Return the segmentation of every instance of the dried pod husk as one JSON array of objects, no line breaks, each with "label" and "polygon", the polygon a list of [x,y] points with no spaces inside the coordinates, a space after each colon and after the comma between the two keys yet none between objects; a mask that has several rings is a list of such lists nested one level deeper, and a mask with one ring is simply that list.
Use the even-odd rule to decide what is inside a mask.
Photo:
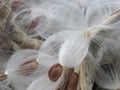
[{"label": "dried pod husk", "polygon": [[11,12],[9,8],[4,5],[1,9],[0,7],[0,20],[4,20],[5,18],[6,16],[7,18],[8,13]]},{"label": "dried pod husk", "polygon": [[18,12],[26,8],[28,8],[28,6],[23,2],[19,0],[16,0],[12,2],[11,7],[13,11]]},{"label": "dried pod husk", "polygon": [[27,37],[26,33],[25,33],[20,29],[15,26],[11,26],[11,29],[9,33],[8,34],[6,30],[6,32],[9,37],[18,44],[19,44],[19,46],[23,47],[21,48],[35,49],[39,49],[40,46],[42,42],[41,40],[33,39]]},{"label": "dried pod husk", "polygon": [[5,50],[10,51],[8,50],[12,51],[16,51],[20,49],[18,45],[13,41],[7,37],[4,33],[0,33],[0,40],[1,38],[0,42],[0,46],[2,50]]},{"label": "dried pod husk", "polygon": [[38,49],[39,49],[42,43],[42,41],[41,40],[33,39],[27,38],[29,39],[27,39],[22,43],[22,47],[25,48]]},{"label": "dried pod husk", "polygon": [[2,80],[6,78],[8,76],[6,74],[2,73],[0,73],[0,80]]},{"label": "dried pod husk", "polygon": [[78,79],[79,77],[77,73],[73,72],[70,78],[68,86],[68,90],[77,90]]},{"label": "dried pod husk", "polygon": [[51,81],[56,82],[60,77],[63,71],[63,67],[59,64],[56,64],[54,65],[50,68],[48,72],[48,76]]},{"label": "dried pod husk", "polygon": [[28,61],[24,63],[19,66],[19,70],[17,71],[21,72],[19,73],[25,76],[28,76],[32,74],[39,66],[38,62],[35,60],[31,60],[33,61]]}]

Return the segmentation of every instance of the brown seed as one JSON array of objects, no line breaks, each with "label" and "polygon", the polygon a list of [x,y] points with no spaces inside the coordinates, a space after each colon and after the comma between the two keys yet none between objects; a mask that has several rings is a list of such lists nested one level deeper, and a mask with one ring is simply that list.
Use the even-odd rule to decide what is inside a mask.
[{"label": "brown seed", "polygon": [[8,76],[6,74],[2,73],[0,73],[0,80],[3,79],[4,79]]},{"label": "brown seed", "polygon": [[45,20],[45,16],[43,15],[41,16],[39,16],[34,19],[33,19],[28,28],[29,28],[30,31],[34,29],[39,23],[39,22],[43,22]]},{"label": "brown seed", "polygon": [[56,82],[58,80],[62,73],[63,69],[63,68],[60,64],[56,64],[54,65],[50,68],[48,72],[48,76],[51,81]]},{"label": "brown seed", "polygon": [[23,75],[25,76],[29,76],[30,75],[37,69],[39,65],[37,61],[35,60],[31,60],[33,61],[28,61],[20,65],[19,68],[18,72]]},{"label": "brown seed", "polygon": [[17,12],[23,9],[28,7],[25,3],[19,0],[15,0],[14,2],[13,0],[11,7],[13,11]]},{"label": "brown seed", "polygon": [[73,72],[70,78],[68,86],[68,90],[77,90],[78,79],[79,77],[77,73]]},{"label": "brown seed", "polygon": [[29,27],[29,31],[30,30],[34,29],[38,24],[39,22],[39,17],[38,17],[34,19],[31,23]]}]

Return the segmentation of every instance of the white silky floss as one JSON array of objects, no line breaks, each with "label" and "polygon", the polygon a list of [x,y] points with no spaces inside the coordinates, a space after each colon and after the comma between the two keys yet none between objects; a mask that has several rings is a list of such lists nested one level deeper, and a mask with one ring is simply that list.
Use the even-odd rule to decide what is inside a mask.
[{"label": "white silky floss", "polygon": [[26,89],[29,90],[54,90],[58,89],[59,86],[64,79],[65,77],[64,78],[64,74],[63,72],[59,79],[55,82],[51,81],[50,80],[48,76],[48,74],[43,75],[38,78],[32,82],[28,88]]},{"label": "white silky floss", "polygon": [[[108,25],[104,24],[104,21],[111,16],[111,14],[115,11],[119,9],[119,6],[118,6],[120,3],[112,2],[105,1],[101,0],[96,0],[90,4],[86,9],[86,12],[82,12],[82,9],[76,7],[72,7],[71,6],[72,10],[67,12],[67,14],[68,12],[71,16],[67,19],[69,23],[66,23],[66,33],[68,29],[68,31],[71,31],[75,32],[77,33],[73,33],[71,32],[69,36],[65,39],[63,38],[64,39],[60,45],[57,46],[60,46],[59,51],[59,63],[65,67],[69,67],[72,68],[76,67],[83,61],[87,54],[91,39],[96,36],[96,34],[100,32],[101,28],[107,28],[112,29],[116,27],[112,27],[120,22],[113,22],[113,23]],[[51,41],[58,41],[55,38]],[[50,39],[48,37],[48,42],[50,43]],[[67,4],[66,7],[68,10],[70,7],[67,7]],[[62,13],[60,9],[60,11],[58,10],[59,13]],[[74,12],[74,14],[70,14],[73,12]],[[52,48],[55,49],[53,48],[58,47],[56,46]],[[45,44],[47,41],[46,39]],[[96,8],[94,7],[95,5],[96,7]],[[77,11],[79,12],[76,12]]]},{"label": "white silky floss", "polygon": [[70,67],[71,68],[79,66],[82,61],[83,61],[86,56],[87,55],[90,43],[90,41],[92,38],[93,37],[96,35],[96,32],[91,31],[93,30],[87,30],[89,31],[81,32],[83,33],[77,31],[75,35],[71,35],[73,36],[69,38],[65,40],[65,41],[62,45],[59,52],[59,58],[60,64],[66,67]]},{"label": "white silky floss", "polygon": [[[6,68],[6,72],[5,72],[8,76],[8,81],[12,86],[15,90],[26,90],[26,89],[31,83],[33,81],[38,78],[38,77],[43,75],[47,73],[50,67],[54,64],[58,63],[58,60],[56,58],[44,53],[40,51],[34,50],[22,50],[20,51],[19,51],[14,54],[13,55],[8,61],[7,67]],[[35,71],[30,74],[31,75],[26,76],[22,75],[19,71],[19,66],[24,63],[32,60],[35,60],[37,57],[37,60],[36,60],[39,65],[35,70]],[[20,69],[24,71],[24,67],[23,69]]]}]

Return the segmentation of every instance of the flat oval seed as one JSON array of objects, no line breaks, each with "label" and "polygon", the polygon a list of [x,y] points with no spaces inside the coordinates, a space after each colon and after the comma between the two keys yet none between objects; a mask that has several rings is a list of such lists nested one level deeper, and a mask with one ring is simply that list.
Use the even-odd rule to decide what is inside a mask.
[{"label": "flat oval seed", "polygon": [[0,80],[2,80],[6,78],[8,76],[6,74],[2,73],[0,73]]},{"label": "flat oval seed", "polygon": [[24,2],[17,0],[15,1],[13,1],[11,7],[13,11],[17,12],[23,9],[28,8],[28,7]]},{"label": "flat oval seed", "polygon": [[48,72],[48,76],[51,81],[56,82],[58,80],[62,73],[63,69],[63,68],[60,64],[56,64],[54,65],[50,68]]},{"label": "flat oval seed", "polygon": [[70,78],[68,86],[68,90],[77,90],[77,86],[79,77],[77,73],[73,72]]},{"label": "flat oval seed", "polygon": [[29,28],[30,32],[32,30],[38,25],[39,21],[39,17],[36,18],[30,23]]},{"label": "flat oval seed", "polygon": [[39,16],[34,19],[33,19],[28,28],[29,28],[30,31],[34,29],[36,26],[37,28],[37,26],[39,23],[44,21],[46,17],[45,15],[41,15],[43,16]]},{"label": "flat oval seed", "polygon": [[29,76],[30,75],[37,69],[39,65],[37,61],[35,60],[31,60],[33,61],[28,61],[20,65],[19,68],[18,72],[23,75],[25,76]]}]

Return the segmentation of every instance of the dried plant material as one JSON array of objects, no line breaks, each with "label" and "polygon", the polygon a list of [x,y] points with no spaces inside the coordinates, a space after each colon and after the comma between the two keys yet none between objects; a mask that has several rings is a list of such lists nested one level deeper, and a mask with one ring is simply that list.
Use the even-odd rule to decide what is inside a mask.
[{"label": "dried plant material", "polygon": [[39,49],[41,44],[42,44],[42,41],[40,40],[29,38],[28,38],[26,33],[25,33],[21,30],[15,26],[11,26],[11,31],[7,31],[9,32],[5,31],[8,36],[14,41],[20,45],[18,46],[22,46],[23,48],[32,49]]},{"label": "dried plant material", "polygon": [[28,61],[20,65],[19,68],[18,72],[22,75],[27,76],[31,75],[38,67],[39,65],[37,61],[35,60],[31,60],[33,61]]},{"label": "dried plant material", "polygon": [[77,90],[78,81],[79,79],[78,80],[79,77],[77,73],[73,72],[70,78],[68,86],[68,90]]},{"label": "dried plant material", "polygon": [[80,78],[81,82],[80,80],[81,87],[81,90],[87,90],[86,79],[86,61],[84,61],[81,63],[80,72]]},{"label": "dried plant material", "polygon": [[62,74],[63,70],[63,68],[60,64],[56,64],[54,65],[50,68],[48,72],[48,76],[51,81],[55,82],[59,79]]},{"label": "dried plant material", "polygon": [[2,33],[0,33],[1,40],[0,41],[0,47],[4,50],[9,50],[16,51],[20,49],[20,48],[16,43],[6,36],[6,34]]},{"label": "dried plant material", "polygon": [[7,13],[11,10],[9,9],[8,8],[4,6],[3,9],[0,9],[0,14],[1,12],[0,16],[0,20],[4,20],[7,15]]},{"label": "dried plant material", "polygon": [[24,48],[28,48],[29,50],[29,48],[34,49],[39,49],[43,41],[35,39],[27,39],[21,44]]}]

